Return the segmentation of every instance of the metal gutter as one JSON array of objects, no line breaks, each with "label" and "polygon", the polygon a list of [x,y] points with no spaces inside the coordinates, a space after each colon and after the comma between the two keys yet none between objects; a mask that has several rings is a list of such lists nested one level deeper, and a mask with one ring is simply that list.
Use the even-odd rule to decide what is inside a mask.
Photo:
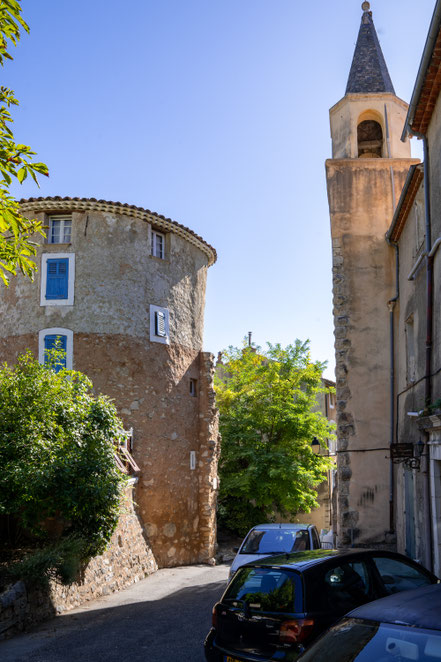
[{"label": "metal gutter", "polygon": [[424,48],[414,88],[408,110],[401,139],[404,142],[412,131],[411,127],[414,119],[417,106],[418,105],[428,69],[433,53],[434,46],[438,36],[441,24],[441,0],[437,0],[430,25],[428,34]]}]

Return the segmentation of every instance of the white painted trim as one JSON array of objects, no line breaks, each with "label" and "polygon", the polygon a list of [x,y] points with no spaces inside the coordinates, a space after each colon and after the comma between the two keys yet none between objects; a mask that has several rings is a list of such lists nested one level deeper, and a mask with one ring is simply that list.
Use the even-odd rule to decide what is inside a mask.
[{"label": "white painted trim", "polygon": [[[72,215],[50,215],[49,218],[49,228],[47,240],[47,243],[52,245],[56,244],[71,243],[72,239]],[[61,222],[61,230],[60,234],[62,238],[62,240],[58,242],[52,242],[52,236],[53,222],[55,221]],[[65,221],[69,221],[71,225],[70,239],[69,242],[64,241]]]},{"label": "white painted trim", "polygon": [[[74,302],[75,264],[75,253],[43,253],[41,259],[41,281],[40,306],[72,306]],[[59,259],[61,258],[68,258],[69,262],[68,277],[68,299],[46,299],[47,264],[48,259]]]},{"label": "white painted trim", "polygon": [[[164,260],[165,258],[165,253],[166,235],[153,229],[152,228],[151,235],[151,255],[156,258]],[[157,235],[162,238],[162,250],[158,256],[156,248],[156,243],[155,239]]]},{"label": "white painted trim", "polygon": [[46,328],[39,331],[38,349],[39,353],[38,358],[40,364],[44,364],[44,339],[46,335],[65,335],[67,340],[66,345],[66,369],[72,370],[73,360],[73,331],[67,328],[53,327],[51,328]]},{"label": "white painted trim", "polygon": [[[165,308],[150,304],[150,342],[158,342],[164,344],[170,344],[169,317],[169,310]],[[165,327],[166,335],[165,337],[156,335],[155,322],[155,312],[160,312],[164,313],[165,320]]]}]

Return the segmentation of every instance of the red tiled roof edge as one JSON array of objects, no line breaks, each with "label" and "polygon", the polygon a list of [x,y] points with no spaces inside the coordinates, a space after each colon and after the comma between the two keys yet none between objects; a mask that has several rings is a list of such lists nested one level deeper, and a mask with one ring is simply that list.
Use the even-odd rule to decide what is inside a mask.
[{"label": "red tiled roof edge", "polygon": [[412,130],[425,135],[433,113],[437,99],[441,90],[441,29],[437,37],[428,68],[425,73],[424,83],[417,103],[413,120],[411,126]]},{"label": "red tiled roof edge", "polygon": [[217,261],[217,251],[201,237],[189,228],[173,220],[144,208],[129,204],[92,198],[67,197],[55,196],[52,197],[44,197],[21,199],[19,203],[23,211],[56,211],[96,209],[98,211],[115,211],[147,220],[158,227],[174,232],[182,236],[205,253],[209,259],[208,267]]}]

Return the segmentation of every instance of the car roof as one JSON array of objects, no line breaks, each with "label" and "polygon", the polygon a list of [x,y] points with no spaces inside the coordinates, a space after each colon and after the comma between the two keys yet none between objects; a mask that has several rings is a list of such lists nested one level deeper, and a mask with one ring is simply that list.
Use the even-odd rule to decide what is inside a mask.
[{"label": "car roof", "polygon": [[278,567],[302,571],[331,559],[336,560],[340,559],[344,560],[348,557],[370,557],[374,554],[380,556],[406,561],[413,564],[412,560],[398,553],[381,550],[369,549],[351,549],[331,550],[319,549],[279,554],[259,559],[246,564],[246,566],[257,566]]},{"label": "car roof", "polygon": [[441,622],[440,618],[441,608],[441,583],[405,591],[366,604],[350,612],[346,617],[359,618],[393,624],[401,624],[413,627],[419,627],[428,629],[441,630]]},{"label": "car roof", "polygon": [[252,530],[266,530],[275,529],[296,530],[304,530],[309,528],[314,525],[303,523],[267,523],[265,524],[260,524],[255,526]]}]

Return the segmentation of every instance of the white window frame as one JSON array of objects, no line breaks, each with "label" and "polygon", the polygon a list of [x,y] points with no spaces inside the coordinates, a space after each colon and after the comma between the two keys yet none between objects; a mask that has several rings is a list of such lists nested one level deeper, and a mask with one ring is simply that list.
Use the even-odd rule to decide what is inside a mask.
[{"label": "white window frame", "polygon": [[[164,344],[170,344],[169,317],[169,310],[165,308],[150,304],[150,341],[154,342],[158,342]],[[156,331],[155,320],[157,311],[164,314],[165,329],[166,335],[164,336],[157,336]]]},{"label": "white window frame", "polygon": [[[165,259],[165,243],[166,239],[165,234],[152,229],[151,234],[151,255],[159,259]],[[161,254],[157,254],[156,249],[156,243],[155,239],[157,235],[162,238],[162,249]]]},{"label": "white window frame", "polygon": [[[49,216],[49,230],[47,239],[47,243],[52,244],[67,244],[71,243],[72,237],[72,217],[67,215],[65,216]],[[64,238],[64,221],[70,221],[71,225],[71,238],[69,242],[62,241],[58,242],[52,242],[52,227],[53,221],[57,221],[62,222],[60,235]]]},{"label": "white window frame", "polygon": [[[75,253],[43,253],[41,260],[41,287],[40,306],[72,306],[74,302],[75,266]],[[68,274],[68,297],[65,299],[46,299],[47,271],[47,263],[48,259],[62,259],[67,257],[69,261]]]},{"label": "white window frame", "polygon": [[73,331],[67,328],[54,327],[50,328],[46,328],[39,331],[38,348],[38,360],[40,364],[44,364],[45,352],[45,345],[44,340],[47,335],[55,335],[66,336],[66,369],[72,370],[73,360]]}]

